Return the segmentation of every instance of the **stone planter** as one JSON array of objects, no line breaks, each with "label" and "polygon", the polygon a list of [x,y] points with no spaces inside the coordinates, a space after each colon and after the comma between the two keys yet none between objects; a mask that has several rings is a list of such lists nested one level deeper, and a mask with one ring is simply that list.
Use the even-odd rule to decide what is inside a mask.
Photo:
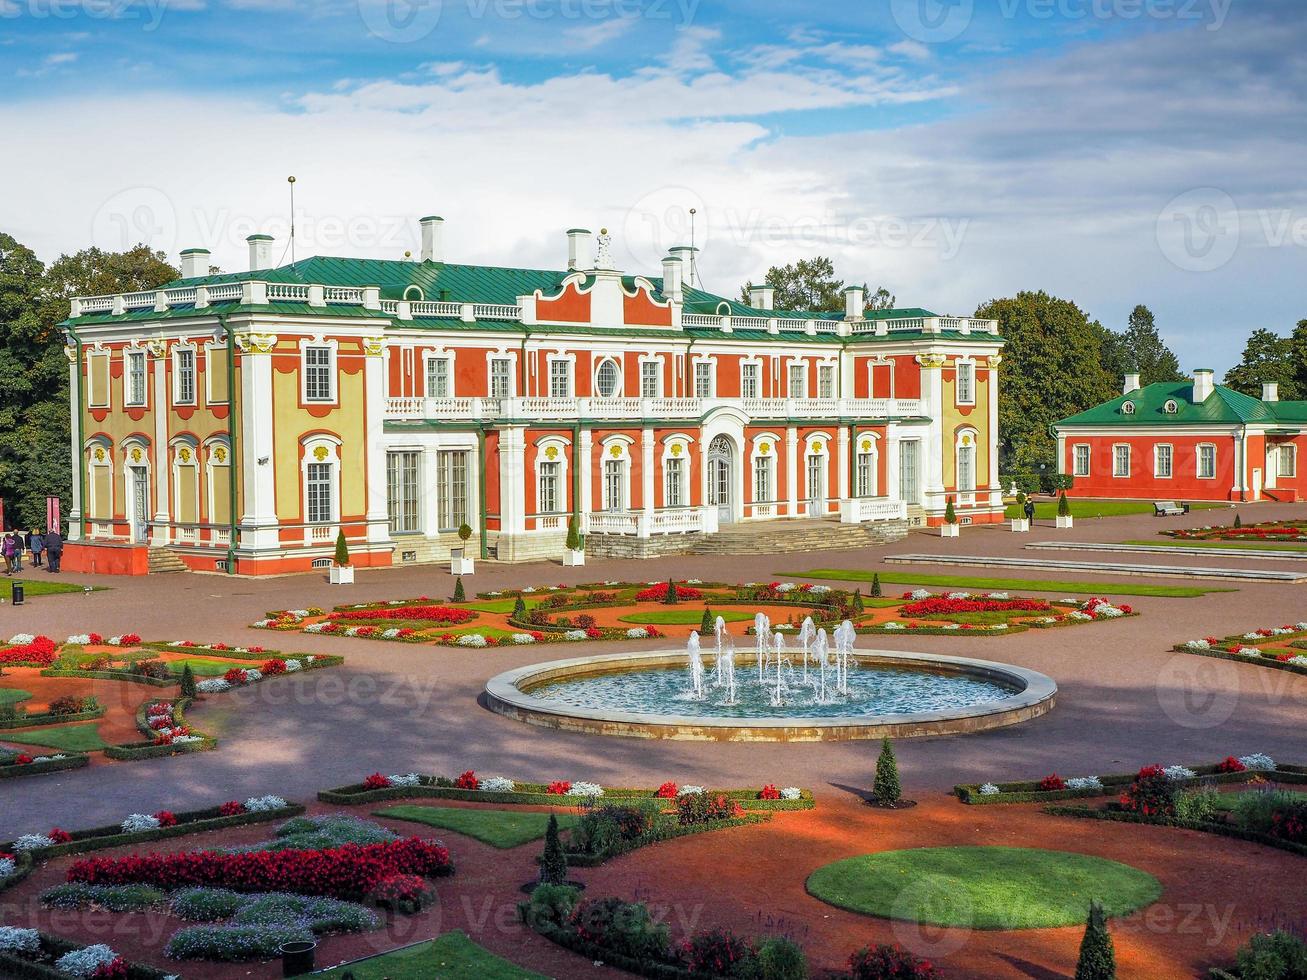
[{"label": "stone planter", "polygon": [[346,566],[332,565],[329,569],[329,583],[335,585],[354,584],[354,570],[353,566]]},{"label": "stone planter", "polygon": [[585,552],[581,550],[565,549],[562,563],[564,567],[581,567],[585,565]]},{"label": "stone planter", "polygon": [[950,537],[955,538],[960,537],[960,525],[956,524],[945,523],[940,526],[940,537]]},{"label": "stone planter", "polygon": [[1023,518],[1013,518],[1010,523],[1010,530],[1015,533],[1029,532],[1030,528],[1030,520]]},{"label": "stone planter", "polygon": [[473,558],[460,556],[451,558],[451,574],[456,575],[469,575],[474,574],[474,562]]},{"label": "stone planter", "polygon": [[1074,520],[1073,516],[1057,516],[1056,521],[1056,527],[1060,529],[1071,529],[1074,525]]}]

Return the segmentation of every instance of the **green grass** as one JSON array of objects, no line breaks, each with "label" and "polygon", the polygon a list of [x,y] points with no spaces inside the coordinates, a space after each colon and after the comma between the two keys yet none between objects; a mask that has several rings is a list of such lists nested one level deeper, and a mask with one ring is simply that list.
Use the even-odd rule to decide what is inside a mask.
[{"label": "green grass", "polygon": [[[675,609],[644,611],[621,617],[619,621],[627,623],[651,625],[697,625],[702,621],[703,608],[688,607]],[[735,609],[711,609],[714,621],[719,615],[726,622],[744,622],[753,620],[756,613]]]},{"label": "green grass", "polygon": [[[1122,500],[1099,500],[1068,497],[1073,517],[1083,519],[1144,514],[1152,515],[1154,511],[1152,501]],[[1040,520],[1050,520],[1057,516],[1058,500],[1036,502],[1035,519]],[[1228,508],[1229,504],[1210,502],[1196,502],[1189,504],[1192,511],[1222,508]],[[1025,516],[1021,504],[1011,504],[1006,507],[1005,514],[1006,518],[1021,518]]]},{"label": "green grass", "polygon": [[[25,594],[27,598],[46,595],[69,593],[79,593],[85,591],[86,586],[80,583],[63,581],[48,581],[44,579],[6,579],[0,587],[0,595],[7,602],[12,600],[12,584],[16,581],[21,582],[25,587]],[[103,591],[102,587],[93,587],[92,591]]]},{"label": "green grass", "polygon": [[[499,848],[512,848],[544,837],[550,813],[403,805],[375,812],[374,816],[410,821],[459,833]],[[558,813],[559,829],[569,829],[577,823],[578,817],[573,814]]]},{"label": "green grass", "polygon": [[461,930],[442,934],[433,941],[371,958],[360,962],[323,971],[322,975],[339,978],[347,969],[358,980],[462,980],[467,977],[482,980],[546,980],[542,975],[524,970],[486,950],[473,942]]},{"label": "green grass", "polygon": [[[1218,811],[1231,812],[1235,809],[1238,800],[1243,797],[1254,795],[1265,791],[1257,790],[1249,790],[1240,792],[1220,793],[1215,797],[1215,806]],[[1307,791],[1277,789],[1276,792],[1299,799],[1307,801]]]},{"label": "green grass", "polygon": [[17,689],[5,688],[0,688],[0,705],[9,704],[16,704],[30,699],[32,696],[29,692]]},{"label": "green grass", "polygon": [[101,740],[98,734],[98,724],[93,722],[79,724],[55,726],[27,732],[0,732],[0,740],[10,743],[39,746],[68,751],[97,751],[106,747],[106,743]]},{"label": "green grass", "polygon": [[1223,541],[1172,539],[1154,540],[1131,540],[1122,543],[1133,545],[1143,545],[1169,547],[1208,548],[1206,549],[1285,551],[1292,552],[1307,552],[1307,543],[1242,541]]},{"label": "green grass", "polygon": [[190,664],[195,675],[199,677],[220,677],[234,667],[246,668],[259,665],[257,663],[225,661],[199,657],[167,661],[171,673],[180,677],[186,664]]},{"label": "green grass", "polygon": [[[468,603],[461,607],[481,612],[496,614],[510,614],[516,606],[516,597],[503,599],[480,601]],[[540,600],[524,598],[525,607],[529,610],[539,604]]]},{"label": "green grass", "polygon": [[806,571],[780,572],[775,574],[799,578],[861,582],[869,582],[876,573],[883,584],[908,584],[994,591],[999,590],[1062,593],[1080,596],[1093,595],[1109,595],[1178,598],[1197,598],[1211,593],[1232,592],[1236,589],[1190,586],[1167,586],[1104,581],[1095,582],[954,576],[847,569],[815,569]]},{"label": "green grass", "polygon": [[829,904],[863,914],[918,923],[986,929],[1016,929],[1079,925],[1085,921],[1091,899],[1101,900],[1109,916],[1121,916],[1158,900],[1163,888],[1153,876],[1124,864],[1078,853],[1007,847],[940,847],[881,852],[836,862],[817,869],[807,880],[808,893]]}]

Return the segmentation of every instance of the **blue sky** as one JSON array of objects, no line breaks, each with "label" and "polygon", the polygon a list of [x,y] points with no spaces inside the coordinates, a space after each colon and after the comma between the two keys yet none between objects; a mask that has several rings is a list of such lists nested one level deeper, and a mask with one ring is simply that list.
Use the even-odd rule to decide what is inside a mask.
[{"label": "blue sky", "polygon": [[450,260],[560,266],[565,227],[610,225],[629,270],[654,273],[663,250],[689,234],[685,212],[695,206],[703,285],[727,294],[774,263],[829,253],[845,278],[888,286],[904,304],[966,314],[988,298],[1039,287],[1072,299],[1109,326],[1120,327],[1134,303],[1148,303],[1185,366],[1228,367],[1256,326],[1286,331],[1307,313],[1301,282],[1307,251],[1307,194],[1301,176],[1307,132],[1307,14],[1295,0],[882,0],[826,4],[728,0],[245,0],[0,0],[0,122],[18,146],[0,164],[8,193],[0,223],[47,258],[94,243],[110,249],[144,238],[169,253],[204,244],[223,268],[242,268],[244,235],[258,229],[285,238],[286,174],[297,174],[297,252],[398,257],[416,241],[416,217],[444,213]]}]

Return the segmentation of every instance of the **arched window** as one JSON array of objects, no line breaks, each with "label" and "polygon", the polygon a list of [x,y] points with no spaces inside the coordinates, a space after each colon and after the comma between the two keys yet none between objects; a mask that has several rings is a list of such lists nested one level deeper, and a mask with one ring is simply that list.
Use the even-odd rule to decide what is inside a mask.
[{"label": "arched window", "polygon": [[620,382],[620,371],[615,361],[611,358],[601,361],[596,374],[596,390],[600,397],[611,398],[618,394]]},{"label": "arched window", "polygon": [[1133,402],[1127,401],[1121,407],[1122,414],[1131,415],[1135,413],[1135,406]]},{"label": "arched window", "polygon": [[1164,412],[1167,414],[1176,414],[1178,410],[1178,403],[1172,399],[1166,401],[1164,405]]}]

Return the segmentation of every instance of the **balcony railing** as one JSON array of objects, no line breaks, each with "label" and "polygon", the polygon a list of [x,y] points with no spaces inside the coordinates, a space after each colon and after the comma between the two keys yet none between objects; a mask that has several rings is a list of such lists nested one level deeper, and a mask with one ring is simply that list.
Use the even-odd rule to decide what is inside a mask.
[{"label": "balcony railing", "polygon": [[809,419],[814,420],[849,419],[912,418],[921,417],[922,407],[919,399],[697,398],[578,398],[536,397],[507,399],[398,397],[387,399],[386,418],[393,421],[465,421],[481,419],[508,419],[532,421],[572,421],[699,420],[715,409],[730,407],[758,420]]},{"label": "balcony railing", "polygon": [[689,533],[715,533],[719,526],[717,507],[684,507],[647,511],[599,511],[585,515],[585,533],[632,536],[646,538],[658,535]]}]

